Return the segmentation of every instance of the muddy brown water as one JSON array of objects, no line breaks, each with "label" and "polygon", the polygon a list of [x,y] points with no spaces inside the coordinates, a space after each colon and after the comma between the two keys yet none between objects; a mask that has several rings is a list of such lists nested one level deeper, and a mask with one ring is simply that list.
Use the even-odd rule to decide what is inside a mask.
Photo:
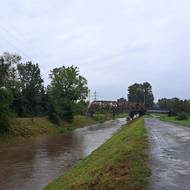
[{"label": "muddy brown water", "polygon": [[116,119],[118,120],[111,121],[74,130],[72,133],[64,134],[64,135],[40,137],[24,141],[20,141],[16,143],[7,145],[0,145],[0,190],[41,190],[45,186],[51,181],[57,177],[61,175],[75,164],[82,158],[88,155],[102,144],[111,137],[113,133],[117,131],[122,125],[126,123],[124,119]]}]

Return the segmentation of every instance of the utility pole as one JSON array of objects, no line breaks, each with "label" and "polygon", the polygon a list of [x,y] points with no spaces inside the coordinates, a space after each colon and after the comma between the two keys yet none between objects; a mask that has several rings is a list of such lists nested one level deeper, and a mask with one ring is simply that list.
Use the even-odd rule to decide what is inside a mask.
[{"label": "utility pole", "polygon": [[88,93],[88,95],[89,105],[91,101],[91,92],[89,88]]},{"label": "utility pole", "polygon": [[98,100],[97,99],[97,92],[95,90],[94,95],[94,101]]},{"label": "utility pole", "polygon": [[146,90],[144,88],[143,92],[144,90],[144,107],[146,107]]}]

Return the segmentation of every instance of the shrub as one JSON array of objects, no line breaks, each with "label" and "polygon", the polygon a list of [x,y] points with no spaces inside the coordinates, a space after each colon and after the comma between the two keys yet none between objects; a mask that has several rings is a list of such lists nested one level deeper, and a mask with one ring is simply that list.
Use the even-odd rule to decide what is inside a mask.
[{"label": "shrub", "polygon": [[48,108],[48,117],[51,122],[55,124],[59,125],[60,121],[60,119],[58,115],[55,110],[54,106],[51,104],[50,104]]},{"label": "shrub", "polygon": [[133,118],[135,114],[132,110],[130,113],[129,111],[129,117],[132,118]]},{"label": "shrub", "polygon": [[185,113],[179,113],[176,117],[177,120],[187,120],[188,119],[188,115]]},{"label": "shrub", "polygon": [[169,117],[176,116],[178,115],[174,112],[170,111],[168,114]]}]

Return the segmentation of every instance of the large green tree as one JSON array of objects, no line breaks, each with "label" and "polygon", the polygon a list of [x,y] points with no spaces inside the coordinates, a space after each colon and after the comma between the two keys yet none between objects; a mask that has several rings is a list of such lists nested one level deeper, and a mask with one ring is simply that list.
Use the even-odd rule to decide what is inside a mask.
[{"label": "large green tree", "polygon": [[0,133],[3,133],[8,132],[10,124],[9,126],[9,118],[11,113],[10,108],[10,106],[12,102],[12,95],[11,91],[7,89],[4,87],[0,87]]},{"label": "large green tree", "polygon": [[5,52],[4,54],[0,56],[0,86],[2,86],[13,90],[13,89],[17,88],[17,72],[16,68],[19,63],[20,63],[21,59],[21,57],[20,56],[16,54],[12,54]]},{"label": "large green tree", "polygon": [[14,104],[13,106],[16,112],[20,116],[34,116],[39,115],[42,110],[43,110],[42,105],[42,99],[44,95],[45,91],[44,92],[43,80],[40,73],[40,69],[38,65],[39,64],[33,64],[32,62],[28,62],[24,64],[19,64],[17,65],[18,79],[19,82],[17,88],[17,93],[15,96]]},{"label": "large green tree", "polygon": [[51,84],[48,87],[48,93],[51,104],[50,107],[51,108],[50,112],[50,116],[55,116],[55,115],[64,120],[69,121],[69,122],[73,120],[75,110],[75,106],[77,106],[78,102],[85,100],[88,94],[87,80],[82,76],[79,74],[79,70],[78,68],[73,66],[69,67],[67,67],[63,66],[63,67],[53,69],[53,72],[52,70],[50,76],[51,80]]},{"label": "large green tree", "polygon": [[149,108],[153,106],[154,98],[152,90],[152,87],[150,83],[146,82],[145,82],[142,84],[136,83],[128,87],[128,101],[134,103],[143,103],[147,109],[148,108]]},{"label": "large green tree", "polygon": [[9,128],[9,118],[11,114],[11,107],[10,109],[13,99],[13,92],[16,87],[16,65],[20,60],[20,56],[19,56],[15,54],[4,53],[4,54],[0,56],[0,133],[7,132]]},{"label": "large green tree", "polygon": [[43,85],[43,81],[40,74],[40,69],[38,65],[39,64],[34,64],[31,62],[21,63],[21,58],[20,56],[16,54],[4,53],[4,54],[0,56],[0,87],[3,87],[7,89],[12,93],[13,97],[13,99],[11,107],[14,112],[19,116],[32,116],[37,115],[41,112],[45,112],[44,107],[45,102],[47,99],[45,96],[44,86]]}]

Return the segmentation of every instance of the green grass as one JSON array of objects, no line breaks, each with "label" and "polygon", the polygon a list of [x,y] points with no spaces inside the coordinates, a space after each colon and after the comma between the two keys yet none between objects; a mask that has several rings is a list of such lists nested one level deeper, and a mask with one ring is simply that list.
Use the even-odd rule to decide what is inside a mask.
[{"label": "green grass", "polygon": [[58,131],[56,126],[50,122],[49,121],[46,117],[37,117],[35,118],[12,118],[10,121],[10,125],[11,125],[9,133],[3,134],[0,135],[0,143],[11,143],[18,139],[18,140],[22,138],[26,138],[39,135],[46,134],[53,134],[57,132]]},{"label": "green grass", "polygon": [[[113,119],[112,115],[110,114],[97,114],[93,117],[82,116],[80,115],[75,116],[74,121],[71,123],[64,122],[62,121],[59,126],[56,125],[52,123],[45,117],[24,118],[12,118],[10,122],[11,126],[10,131],[8,134],[0,135],[0,143],[10,143],[15,140],[19,138],[24,138],[33,137],[38,135],[42,135],[46,134],[51,135],[60,134],[70,132],[74,129],[83,127],[85,126],[103,122],[107,120],[109,120]],[[122,115],[117,115],[120,116],[124,116]]]},{"label": "green grass", "polygon": [[150,174],[150,171],[147,166],[147,148],[148,144],[146,131],[144,125],[144,118],[139,119],[134,121],[127,126],[122,127],[116,134],[102,146],[96,150],[89,156],[83,159],[79,164],[74,167],[64,175],[60,177],[48,185],[44,190],[93,190],[106,190],[110,189],[117,190],[143,190],[147,189],[147,180]]},{"label": "green grass", "polygon": [[189,127],[190,127],[190,118],[186,120],[177,120],[176,117],[170,117],[166,115],[162,115],[160,118],[160,120],[168,122],[172,122],[176,124],[183,125]]}]

